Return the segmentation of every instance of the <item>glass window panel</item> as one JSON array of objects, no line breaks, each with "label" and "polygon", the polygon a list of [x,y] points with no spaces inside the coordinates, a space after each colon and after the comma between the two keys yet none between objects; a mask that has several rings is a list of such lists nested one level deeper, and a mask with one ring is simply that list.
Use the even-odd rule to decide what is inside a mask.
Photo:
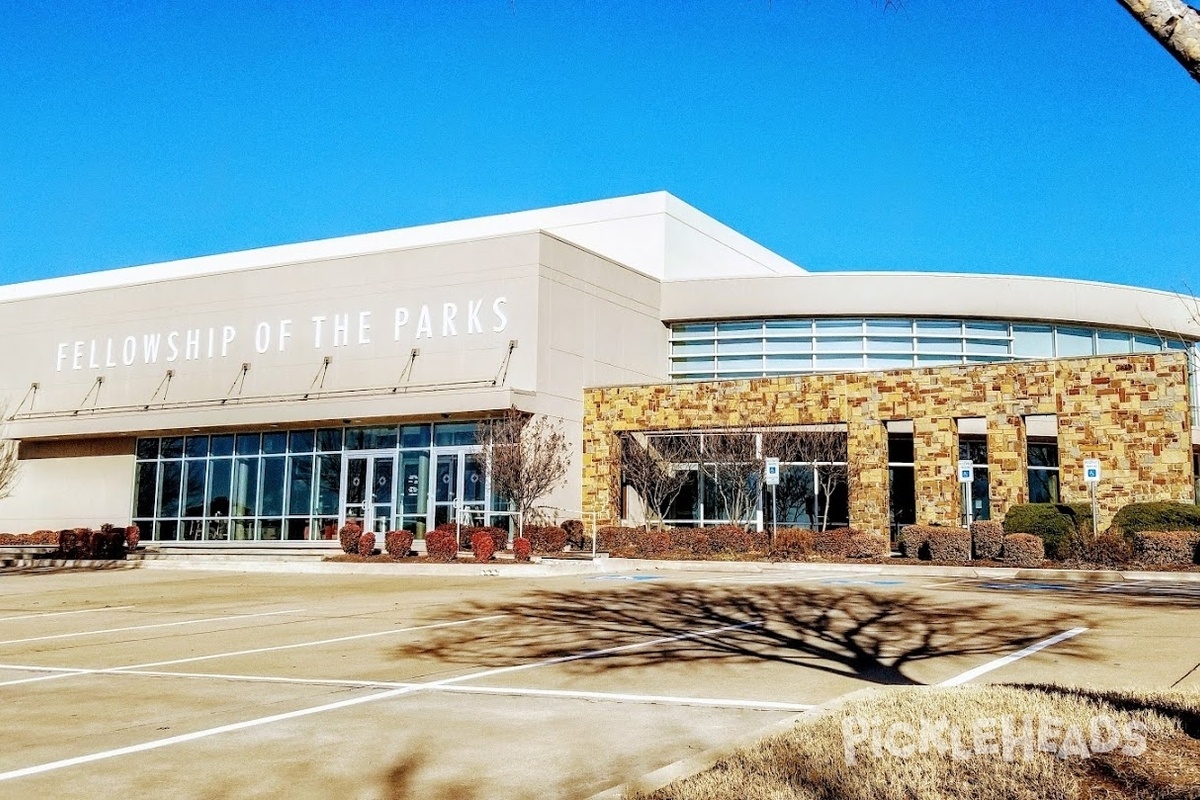
[{"label": "glass window panel", "polygon": [[256,529],[255,520],[251,519],[237,519],[231,520],[229,526],[232,540],[251,540],[255,539],[255,533]]},{"label": "glass window panel", "polygon": [[815,338],[814,348],[818,352],[861,352],[863,347],[863,339],[860,337],[828,337],[824,338]]},{"label": "glass window panel", "polygon": [[234,444],[234,437],[231,435],[220,435],[216,436],[212,436],[210,442],[210,456],[228,456],[233,454]]},{"label": "glass window panel", "polygon": [[1007,340],[966,339],[965,344],[965,349],[968,354],[975,355],[1007,355],[1009,352],[1009,344]]},{"label": "glass window panel", "polygon": [[156,438],[145,438],[143,439],[138,439],[136,445],[136,457],[139,459],[153,459],[158,457],[160,441]]},{"label": "glass window panel", "polygon": [[666,512],[666,518],[674,522],[696,525],[701,523],[700,510],[699,478],[696,469],[687,470],[687,477],[682,488]]},{"label": "glass window panel", "polygon": [[816,508],[816,493],[813,467],[809,465],[785,464],[780,467],[779,483],[775,489],[775,509],[777,524],[781,526],[814,527]]},{"label": "glass window panel", "polygon": [[1059,474],[1057,470],[1029,469],[1028,476],[1031,503],[1059,503]]},{"label": "glass window panel", "polygon": [[428,452],[403,452],[400,456],[400,489],[402,493],[400,502],[403,514],[426,514],[429,489],[429,478],[430,456]]},{"label": "glass window panel", "polygon": [[916,341],[916,353],[958,353],[962,352],[963,344],[962,339],[917,338]]},{"label": "glass window panel", "polygon": [[286,432],[269,432],[263,434],[262,443],[262,452],[265,454],[281,454],[285,453],[287,449],[288,435]]},{"label": "glass window panel", "polygon": [[208,484],[208,491],[207,516],[214,517],[228,517],[230,509],[229,493],[232,471],[232,461],[228,459],[215,459],[210,462],[210,470]]},{"label": "glass window panel", "polygon": [[712,355],[714,348],[712,341],[698,341],[696,342],[673,342],[671,350],[672,355],[702,355],[707,354]]},{"label": "glass window panel", "polygon": [[695,373],[691,372],[681,373],[673,373],[673,379],[675,382],[694,381],[698,381],[711,379],[714,374],[712,370],[702,373]]},{"label": "glass window panel", "polygon": [[179,523],[176,521],[160,521],[155,524],[155,539],[163,541],[173,541],[178,539],[178,533]]},{"label": "glass window panel", "polygon": [[913,329],[913,321],[906,319],[870,319],[865,321],[865,328],[867,335],[878,335],[893,336],[911,334]]},{"label": "glass window panel", "polygon": [[1056,331],[1057,349],[1057,357],[1089,356],[1093,354],[1092,332],[1088,329],[1060,327]]},{"label": "glass window panel", "polygon": [[238,434],[236,437],[236,444],[235,451],[237,455],[250,456],[260,454],[260,436],[256,433],[250,434]]},{"label": "glass window panel", "polygon": [[868,355],[866,358],[866,368],[875,370],[908,368],[913,366],[913,357],[909,355]]},{"label": "glass window panel", "polygon": [[397,428],[393,426],[377,426],[362,429],[362,441],[365,449],[393,449],[397,447],[398,441]]},{"label": "glass window panel", "polygon": [[811,333],[812,329],[812,320],[800,320],[785,319],[781,320],[768,320],[765,324],[766,336],[797,334],[798,333]]},{"label": "glass window panel", "polygon": [[1007,338],[1009,334],[1008,323],[1000,322],[989,322],[973,320],[964,322],[964,331],[967,336],[997,336]]},{"label": "glass window panel", "polygon": [[813,368],[812,356],[797,356],[769,355],[766,359],[766,370],[774,372],[783,371],[811,371]]},{"label": "glass window panel", "polygon": [[346,458],[345,467],[346,472],[345,481],[345,499],[347,504],[358,506],[362,505],[366,496],[367,459],[363,457]]},{"label": "glass window panel", "polygon": [[317,430],[317,450],[321,452],[340,452],[342,449],[342,437],[343,431],[339,428],[328,428]]},{"label": "glass window panel", "polygon": [[893,466],[888,469],[889,481],[889,509],[893,526],[901,526],[916,523],[916,507],[915,468],[910,466]]},{"label": "glass window panel", "polygon": [[833,335],[862,334],[863,328],[863,321],[859,319],[817,319],[815,323],[815,330],[818,337]]},{"label": "glass window panel", "polygon": [[841,369],[858,370],[864,368],[864,358],[860,355],[816,355],[815,369],[820,370],[832,370]]},{"label": "glass window panel", "polygon": [[981,465],[986,465],[988,461],[987,441],[985,437],[972,438],[964,437],[960,437],[959,446],[959,459],[968,460],[973,461],[977,468]]},{"label": "glass window panel", "polygon": [[286,538],[289,540],[305,540],[310,538],[310,519],[306,518],[290,518],[285,521]]},{"label": "glass window panel", "polygon": [[426,447],[430,446],[431,440],[431,426],[426,424],[418,425],[404,425],[400,426],[400,446],[405,448],[416,447]]},{"label": "glass window panel", "polygon": [[285,477],[286,469],[286,459],[277,457],[261,459],[261,499],[258,514],[265,516],[281,516],[284,512]]},{"label": "glass window panel", "polygon": [[917,355],[916,360],[917,366],[935,366],[942,365],[961,364],[963,360],[961,356],[951,355]]},{"label": "glass window panel", "polygon": [[1159,351],[1162,347],[1162,342],[1157,336],[1145,335],[1135,335],[1133,341],[1133,348],[1134,352],[1154,352]]},{"label": "glass window panel", "polygon": [[202,458],[208,455],[208,436],[187,436],[185,442],[184,454],[187,458]]},{"label": "glass window panel", "polygon": [[206,460],[197,459],[186,461],[184,485],[184,506],[183,515],[187,517],[199,517],[204,516],[206,477],[208,465]]},{"label": "glass window panel", "polygon": [[462,422],[460,423],[442,423],[434,426],[434,441],[436,446],[468,446],[476,444],[477,426],[475,422]]},{"label": "glass window panel", "polygon": [[289,434],[289,452],[296,453],[306,453],[313,452],[315,443],[315,435],[313,430],[301,430],[299,431],[291,431]]},{"label": "glass window panel", "polygon": [[160,458],[181,458],[183,455],[183,447],[184,441],[183,437],[164,437],[162,440]]},{"label": "glass window panel", "polygon": [[808,353],[812,351],[812,340],[810,336],[809,338],[789,338],[767,339],[764,343],[765,352],[769,354],[774,353]]},{"label": "glass window panel", "polygon": [[717,325],[717,332],[718,336],[733,334],[734,335],[744,335],[748,333],[761,334],[763,327],[763,322],[759,321],[740,321],[738,322],[725,322]]},{"label": "glass window panel", "polygon": [[760,356],[729,356],[717,358],[717,369],[720,371],[747,370],[762,371],[763,358]]},{"label": "glass window panel", "polygon": [[1052,358],[1054,354],[1053,332],[1050,326],[1013,325],[1013,354],[1019,358]]},{"label": "glass window panel", "polygon": [[468,453],[465,457],[464,470],[464,488],[463,501],[467,503],[483,503],[485,499],[485,467],[481,455]]},{"label": "glass window panel", "polygon": [[686,323],[672,326],[672,335],[677,338],[713,337],[714,333],[714,325],[711,323]]},{"label": "glass window panel", "polygon": [[712,369],[715,362],[713,356],[707,356],[703,357],[694,357],[672,358],[671,362],[674,369]]},{"label": "glass window panel", "polygon": [[717,347],[717,352],[721,354],[750,354],[761,353],[763,349],[763,344],[761,339],[754,339],[752,340],[730,340],[718,342]]},{"label": "glass window panel", "polygon": [[313,460],[311,456],[289,456],[289,475],[288,514],[306,516],[312,514],[312,494]]},{"label": "glass window panel", "polygon": [[[159,485],[159,499],[157,511],[157,517],[177,517],[180,509],[180,495],[182,475],[182,461],[177,461],[162,462]],[[182,441],[179,442],[182,448]]]},{"label": "glass window panel", "polygon": [[888,433],[888,463],[910,464],[914,463],[914,436],[910,433]]},{"label": "glass window panel", "polygon": [[1188,343],[1178,340],[1168,340],[1164,343],[1167,350],[1184,350],[1188,349]]},{"label": "glass window panel", "polygon": [[916,333],[923,334],[961,335],[962,329],[962,325],[961,321],[955,320],[916,320]]},{"label": "glass window panel", "polygon": [[345,450],[360,450],[364,449],[362,430],[361,428],[349,428],[345,430],[344,447]]},{"label": "glass window panel", "polygon": [[339,513],[341,486],[341,468],[342,460],[340,455],[319,455],[317,459],[318,474],[317,503],[317,513],[323,515],[335,515]]},{"label": "glass window panel", "polygon": [[1030,467],[1051,467],[1055,468],[1059,467],[1057,442],[1040,442],[1030,441],[1027,446],[1028,463]]},{"label": "glass window panel", "polygon": [[255,514],[257,495],[258,473],[258,458],[239,458],[234,461],[231,491],[231,502],[232,516],[251,516]]},{"label": "glass window panel", "polygon": [[283,521],[279,519],[264,519],[259,521],[259,538],[262,540],[282,540]]},{"label": "glass window panel", "polygon": [[[155,509],[157,493],[157,478],[158,466],[155,461],[137,463],[135,511],[135,517],[154,517]],[[157,440],[150,440],[155,442],[157,446]]]},{"label": "glass window panel", "polygon": [[907,338],[893,338],[871,337],[866,339],[866,350],[869,352],[898,352],[911,353],[913,350],[913,341],[911,337]]}]

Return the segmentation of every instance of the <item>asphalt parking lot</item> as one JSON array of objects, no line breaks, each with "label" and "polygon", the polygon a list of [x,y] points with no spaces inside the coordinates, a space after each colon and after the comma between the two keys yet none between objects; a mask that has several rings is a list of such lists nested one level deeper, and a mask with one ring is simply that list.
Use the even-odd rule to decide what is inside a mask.
[{"label": "asphalt parking lot", "polygon": [[222,797],[482,798],[584,797],[791,717],[849,692],[872,686],[981,682],[1066,683],[1108,688],[1200,687],[1199,584],[1149,583],[1093,584],[874,576],[850,570],[815,574],[635,573],[530,579],[179,572],[140,570],[0,574],[0,716],[7,746],[0,751],[0,797]]}]

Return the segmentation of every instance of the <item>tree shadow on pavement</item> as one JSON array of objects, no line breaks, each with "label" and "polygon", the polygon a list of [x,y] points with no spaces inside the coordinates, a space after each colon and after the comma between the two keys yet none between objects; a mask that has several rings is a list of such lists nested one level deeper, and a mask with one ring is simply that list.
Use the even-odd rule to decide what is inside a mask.
[{"label": "tree shadow on pavement", "polygon": [[[470,617],[504,613],[506,617],[489,624],[442,629],[425,638],[392,649],[395,658],[431,660],[448,667],[465,666],[487,669],[563,658],[558,668],[585,674],[626,667],[697,662],[788,664],[885,685],[919,685],[910,668],[921,662],[953,656],[992,656],[1011,653],[1069,628],[1089,624],[1085,616],[1046,608],[1035,617],[973,598],[969,604],[951,605],[914,594],[861,589],[785,586],[724,588],[698,585],[656,584],[587,591],[532,590],[517,602],[495,603],[477,600],[462,610]],[[1057,656],[1087,656],[1088,644],[1073,639],[1054,646]]]}]

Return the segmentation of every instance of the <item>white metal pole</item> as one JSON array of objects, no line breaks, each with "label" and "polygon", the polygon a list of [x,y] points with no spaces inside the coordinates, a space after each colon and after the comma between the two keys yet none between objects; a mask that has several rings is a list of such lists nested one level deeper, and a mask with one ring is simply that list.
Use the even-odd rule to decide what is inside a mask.
[{"label": "white metal pole", "polygon": [[1092,534],[1093,538],[1099,534],[1098,523],[1098,499],[1096,491],[1096,482],[1089,482],[1090,489],[1093,527]]}]

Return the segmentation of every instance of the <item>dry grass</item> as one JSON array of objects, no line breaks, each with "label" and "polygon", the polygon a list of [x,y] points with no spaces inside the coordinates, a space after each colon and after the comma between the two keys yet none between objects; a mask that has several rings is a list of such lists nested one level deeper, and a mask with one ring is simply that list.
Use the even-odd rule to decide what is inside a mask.
[{"label": "dry grass", "polygon": [[[653,800],[937,800],[948,798],[980,800],[1060,800],[1142,798],[1159,800],[1200,797],[1200,691],[1117,693],[1045,687],[986,686],[951,689],[893,689],[854,701],[718,762],[712,769],[648,794],[632,793],[626,797]],[[916,752],[904,758],[866,741],[854,747],[855,764],[848,763],[843,728],[868,719],[873,729],[886,731],[892,723],[906,723],[919,730],[922,718],[961,726],[966,751],[972,749],[971,725],[977,719],[1000,719],[1008,715],[1020,726],[1026,714],[1038,719],[1058,718],[1066,729],[1075,724],[1090,739],[1089,722],[1102,715],[1125,727],[1137,722],[1144,727],[1147,750],[1138,756],[1114,752],[1066,756],[1036,752],[1027,758],[1019,746],[1010,760],[999,754],[976,754],[958,759],[931,746],[921,755],[916,736],[896,738],[895,745],[914,744]]]}]

